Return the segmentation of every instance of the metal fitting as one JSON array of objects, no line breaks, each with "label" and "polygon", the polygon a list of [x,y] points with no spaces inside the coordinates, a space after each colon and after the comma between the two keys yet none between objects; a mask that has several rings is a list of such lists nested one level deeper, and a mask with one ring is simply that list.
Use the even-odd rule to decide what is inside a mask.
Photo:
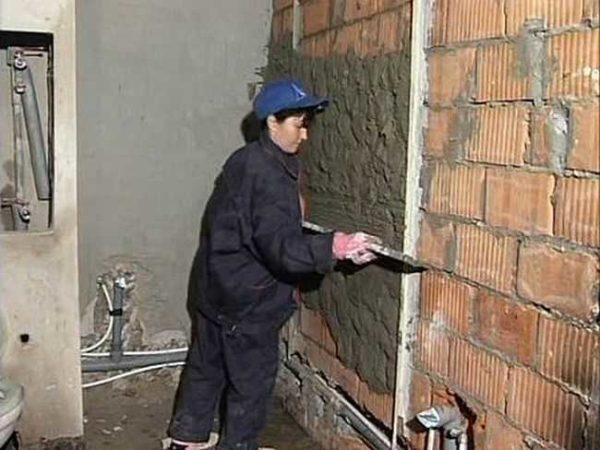
[{"label": "metal fitting", "polygon": [[[452,406],[440,405],[418,413],[416,417],[421,424],[430,430],[437,429],[442,429],[444,444],[444,450],[459,450],[466,449],[467,441],[467,432],[468,422],[457,407]],[[430,432],[430,438],[434,437]]]},{"label": "metal fitting", "polygon": [[19,210],[18,208],[18,214],[21,220],[26,223],[29,223],[31,219],[31,212],[26,206],[22,206]]},{"label": "metal fitting", "polygon": [[23,70],[27,68],[27,62],[23,55],[22,51],[15,51],[13,57],[13,66],[14,68],[19,70]]}]

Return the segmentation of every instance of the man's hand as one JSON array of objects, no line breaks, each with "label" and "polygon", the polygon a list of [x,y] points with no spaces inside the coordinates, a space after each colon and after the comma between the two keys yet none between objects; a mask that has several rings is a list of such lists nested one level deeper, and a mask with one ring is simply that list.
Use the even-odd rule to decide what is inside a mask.
[{"label": "man's hand", "polygon": [[378,257],[371,251],[371,245],[376,244],[382,244],[379,238],[360,232],[351,234],[347,234],[340,232],[335,232],[333,242],[333,254],[336,259],[341,260],[350,259],[354,264],[361,265],[370,262]]}]

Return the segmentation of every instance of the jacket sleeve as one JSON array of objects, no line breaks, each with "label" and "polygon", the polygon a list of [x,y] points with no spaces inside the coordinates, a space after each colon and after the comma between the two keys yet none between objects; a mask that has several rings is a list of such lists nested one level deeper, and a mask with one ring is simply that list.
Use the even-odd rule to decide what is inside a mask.
[{"label": "jacket sleeve", "polygon": [[318,235],[304,234],[298,219],[291,216],[290,211],[289,199],[285,196],[281,189],[277,189],[276,183],[269,183],[263,179],[258,182],[253,193],[251,212],[252,216],[252,235],[254,243],[267,266],[272,272],[293,275],[311,274],[316,272],[322,274],[332,271],[335,264],[335,260],[332,254],[333,233]]}]

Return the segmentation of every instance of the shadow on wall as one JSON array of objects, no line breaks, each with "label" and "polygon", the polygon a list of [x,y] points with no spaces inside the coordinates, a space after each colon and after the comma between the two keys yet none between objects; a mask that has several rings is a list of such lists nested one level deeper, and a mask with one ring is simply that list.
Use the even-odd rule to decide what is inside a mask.
[{"label": "shadow on wall", "polygon": [[[14,224],[12,214],[10,214],[9,208],[0,208],[0,229],[5,230],[11,230],[14,228]],[[0,198],[8,198],[15,197],[15,193],[14,184],[11,182],[7,182],[0,190]],[[14,180],[14,165],[12,161],[6,161],[2,166],[5,173],[5,180]]]},{"label": "shadow on wall", "polygon": [[[201,255],[197,250],[190,269],[188,281],[186,307],[191,323],[191,340],[193,341],[200,332],[199,326],[202,322],[198,320],[198,311],[197,304],[200,293],[199,280],[201,265],[199,259]],[[261,129],[261,123],[253,112],[249,112],[242,120],[240,126],[240,130],[246,144],[258,140]],[[200,244],[203,234],[207,229],[207,216],[206,212],[209,210],[210,202],[210,197],[203,212],[198,240],[198,245]],[[220,400],[218,419],[220,422],[224,416],[224,411],[225,405],[224,401],[225,397]]]},{"label": "shadow on wall", "polygon": [[[189,272],[186,307],[191,323],[191,333],[193,339],[197,331],[197,300],[199,293],[196,281],[199,276],[200,265],[198,259],[199,255],[196,253]],[[240,124],[240,130],[246,144],[258,140],[261,129],[261,124],[259,120],[252,110],[244,116]],[[203,232],[207,228],[206,219],[206,212],[210,203],[207,203],[204,211],[202,217],[198,243],[200,242]]]},{"label": "shadow on wall", "polygon": [[243,119],[241,123],[240,128],[242,135],[246,143],[249,143],[258,140],[261,130],[261,124],[259,120],[256,116],[254,112],[249,112]]}]

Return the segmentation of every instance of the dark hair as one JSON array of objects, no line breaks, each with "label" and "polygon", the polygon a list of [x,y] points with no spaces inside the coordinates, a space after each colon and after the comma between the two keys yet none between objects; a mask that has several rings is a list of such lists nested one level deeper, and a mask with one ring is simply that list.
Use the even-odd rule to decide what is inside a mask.
[{"label": "dark hair", "polygon": [[[310,122],[316,114],[315,108],[305,108],[301,109],[287,109],[274,113],[273,115],[279,124],[284,121],[288,118],[294,116],[305,115],[305,121]],[[261,124],[262,129],[266,129],[267,125],[267,119],[264,119]]]}]

